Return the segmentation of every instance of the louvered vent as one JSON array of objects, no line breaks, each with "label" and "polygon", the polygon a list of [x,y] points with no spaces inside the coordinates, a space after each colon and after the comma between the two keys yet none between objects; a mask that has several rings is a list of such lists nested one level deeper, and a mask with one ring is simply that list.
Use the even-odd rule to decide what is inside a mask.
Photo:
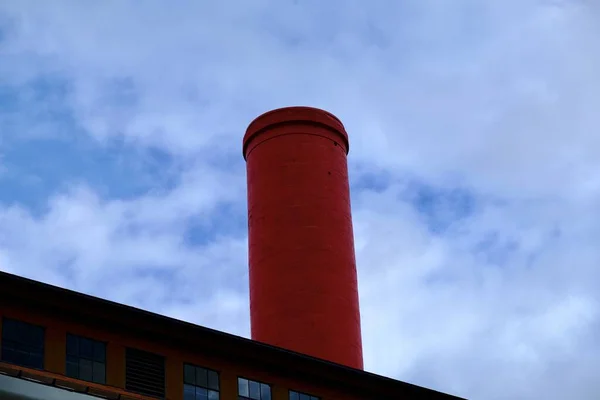
[{"label": "louvered vent", "polygon": [[130,348],[126,348],[126,389],[136,393],[163,398],[165,395],[165,361],[164,357],[154,354]]}]

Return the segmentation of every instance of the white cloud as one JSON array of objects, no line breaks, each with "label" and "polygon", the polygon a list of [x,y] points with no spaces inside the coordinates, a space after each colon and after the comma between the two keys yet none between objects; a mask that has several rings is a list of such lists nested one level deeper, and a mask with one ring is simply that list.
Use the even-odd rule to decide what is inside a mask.
[{"label": "white cloud", "polygon": [[[600,355],[597,350],[598,339],[592,336],[598,321],[599,305],[594,290],[600,274],[594,269],[599,257],[590,253],[595,246],[593,239],[573,244],[574,237],[593,234],[588,229],[562,222],[565,232],[558,238],[553,235],[554,228],[545,214],[535,218],[535,223],[523,224],[523,218],[533,213],[529,210],[493,210],[494,206],[488,206],[440,236],[428,234],[426,225],[420,223],[414,209],[400,203],[391,213],[385,205],[395,193],[391,192],[367,197],[372,211],[360,211],[355,214],[358,240],[357,248],[360,271],[360,283],[367,364],[386,374],[397,374],[411,381],[476,398],[496,399],[521,398],[565,398],[572,394],[575,398],[592,398],[597,387],[587,370],[597,368]],[[492,251],[477,254],[472,251],[490,230],[497,232],[499,242],[509,239],[518,245],[501,261],[489,257]],[[591,361],[575,365],[576,355],[584,355]],[[556,370],[553,365],[562,361],[566,369]],[[490,214],[496,214],[498,219],[490,221]]]},{"label": "white cloud", "polygon": [[[66,98],[54,99],[71,112],[80,131],[59,132],[64,136],[86,134],[105,147],[117,139],[139,148],[161,148],[176,159],[175,186],[154,185],[155,191],[130,199],[106,198],[85,182],[58,189],[40,216],[18,204],[0,209],[0,265],[7,270],[241,334],[248,334],[245,232],[230,227],[216,211],[228,204],[237,216],[246,209],[240,139],[249,120],[269,108],[296,103],[328,108],[345,122],[351,137],[350,166],[355,183],[373,174],[387,176],[384,188],[376,191],[357,183],[353,193],[366,363],[369,370],[476,399],[595,399],[600,391],[594,373],[599,367],[598,243],[600,224],[593,218],[600,202],[598,116],[595,109],[600,101],[600,51],[595,47],[600,11],[595,3],[582,1],[447,1],[329,2],[301,0],[289,2],[222,2],[215,6],[183,1],[165,7],[161,2],[107,2],[90,7],[74,1],[51,3],[5,1],[0,8],[0,83],[21,89],[35,77],[58,77],[68,83]],[[61,131],[31,118],[41,103],[27,101],[12,115],[0,114],[0,138],[29,134],[34,139]],[[444,227],[436,231],[416,206],[410,181],[422,182],[442,191],[434,215]],[[472,197],[473,208],[461,213],[459,204],[444,201],[444,190],[458,187]],[[190,222],[210,232],[203,244],[186,241]],[[1,131],[8,121],[17,129]]]},{"label": "white cloud", "polygon": [[[0,250],[3,270],[155,311],[184,309],[186,318],[197,322],[202,321],[242,334],[247,334],[247,318],[240,318],[239,313],[246,314],[246,308],[239,305],[247,302],[240,276],[245,275],[246,245],[245,233],[233,232],[210,234],[211,226],[220,222],[210,215],[222,203],[234,200],[238,195],[235,191],[239,184],[232,188],[214,183],[213,179],[236,181],[236,178],[205,168],[197,170],[196,177],[185,179],[169,193],[154,195],[150,194],[130,200],[108,200],[100,198],[88,187],[76,186],[67,192],[50,199],[47,212],[38,218],[18,205],[0,210],[1,231]],[[194,224],[209,232],[209,242],[194,246],[186,241],[188,229]],[[229,305],[227,315],[222,316],[209,304],[226,295]],[[237,298],[232,297],[231,290],[236,290]]]}]

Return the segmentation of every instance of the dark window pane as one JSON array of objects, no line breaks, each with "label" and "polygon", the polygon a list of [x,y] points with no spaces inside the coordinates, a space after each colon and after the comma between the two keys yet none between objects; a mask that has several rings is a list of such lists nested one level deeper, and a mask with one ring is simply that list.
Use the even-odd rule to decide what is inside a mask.
[{"label": "dark window pane", "polygon": [[204,388],[196,387],[195,400],[208,400],[208,390]]},{"label": "dark window pane", "polygon": [[22,342],[30,342],[34,340],[35,340],[35,334],[33,334],[33,333],[35,326],[31,324],[21,321],[16,321],[17,329],[19,336],[18,340]]},{"label": "dark window pane", "polygon": [[249,381],[249,397],[254,400],[260,400],[260,384],[257,382],[253,381]]},{"label": "dark window pane", "polygon": [[14,339],[14,341],[28,346],[33,350],[43,348],[44,334],[44,329],[38,326],[26,323],[20,321],[16,321],[17,326],[17,330],[19,337]]},{"label": "dark window pane", "polygon": [[299,400],[299,395],[298,393],[294,391],[290,391],[289,396],[289,400]]},{"label": "dark window pane", "polygon": [[219,392],[210,390],[208,392],[208,400],[219,400]]},{"label": "dark window pane", "polygon": [[196,386],[205,387],[209,386],[208,385],[207,371],[205,368],[197,367],[196,368]]},{"label": "dark window pane", "polygon": [[80,337],[79,342],[79,356],[83,358],[86,358],[91,360],[93,357],[93,344],[91,340],[86,338]]},{"label": "dark window pane", "polygon": [[310,400],[319,400],[319,398],[315,396],[310,396]]},{"label": "dark window pane", "polygon": [[29,353],[22,350],[18,348],[12,348],[12,360],[8,360],[6,361],[12,362],[18,365],[25,366],[29,366],[30,363],[29,358]]},{"label": "dark window pane", "polygon": [[208,373],[208,388],[216,390],[219,390],[219,376],[217,372],[209,370]]},{"label": "dark window pane", "polygon": [[195,367],[191,366],[192,365],[185,364],[184,367],[184,383],[195,385],[196,382],[195,377]]},{"label": "dark window pane", "polygon": [[67,354],[66,359],[68,363],[71,362],[77,364],[78,364],[80,358],[72,355],[68,355]]},{"label": "dark window pane", "polygon": [[310,396],[306,394],[299,394],[299,399],[302,400],[310,400]]},{"label": "dark window pane", "polygon": [[12,363],[18,365],[32,368],[43,369],[43,351],[32,347],[28,345],[7,340],[3,340],[2,345],[0,350],[2,354],[1,359],[6,362]]},{"label": "dark window pane", "polygon": [[5,340],[11,340],[18,341],[20,337],[19,330],[19,326],[18,321],[13,320],[9,319],[3,319],[2,324],[2,338]]},{"label": "dark window pane", "polygon": [[187,384],[184,384],[184,400],[195,400],[195,387],[191,385]]},{"label": "dark window pane", "polygon": [[105,384],[106,378],[106,367],[105,363],[106,353],[106,344],[102,342],[67,333],[67,353],[66,358],[68,375],[80,379],[98,383]]},{"label": "dark window pane", "polygon": [[92,361],[85,359],[80,359],[79,362],[79,371],[80,379],[90,381],[92,381],[93,376],[92,369]]},{"label": "dark window pane", "polygon": [[249,397],[249,393],[248,380],[242,378],[238,378],[238,394],[241,396]]},{"label": "dark window pane", "polygon": [[38,349],[43,349],[44,343],[44,328],[37,326],[30,326],[32,327],[31,332],[31,345],[36,347]]},{"label": "dark window pane", "polygon": [[29,363],[28,365],[33,368],[42,369],[44,368],[44,362],[43,355],[38,353],[31,353],[29,357]]},{"label": "dark window pane", "polygon": [[78,374],[79,368],[78,363],[71,362],[67,361],[66,366],[66,375],[73,378],[79,378],[79,372]]},{"label": "dark window pane", "polygon": [[93,382],[98,383],[104,384],[105,382],[105,372],[106,368],[104,363],[94,362],[93,365]]},{"label": "dark window pane", "polygon": [[2,361],[5,361],[9,363],[16,363],[15,360],[17,356],[16,351],[11,347],[6,344],[5,340],[2,344],[1,354],[2,358],[1,357]]},{"label": "dark window pane", "polygon": [[44,328],[39,326],[27,323],[21,321],[3,318],[2,336],[3,338],[0,350],[2,354],[1,359],[4,361],[27,367],[42,369],[43,365]]},{"label": "dark window pane", "polygon": [[104,363],[105,361],[106,344],[98,341],[94,341],[93,344],[93,357],[94,361],[100,362]]},{"label": "dark window pane", "polygon": [[23,351],[19,348],[21,347],[11,342],[5,341],[2,344],[2,353],[3,359],[9,362],[13,362],[18,363],[24,362],[23,357]]},{"label": "dark window pane", "polygon": [[77,356],[78,354],[78,337],[74,335],[68,334],[67,337],[67,347],[66,352],[67,350],[67,355],[72,355]]},{"label": "dark window pane", "polygon": [[19,321],[17,322],[18,326],[17,330],[18,328],[19,337],[17,340],[21,343],[27,343],[31,344],[36,341],[35,340],[36,336],[34,332],[34,327],[26,323]]},{"label": "dark window pane", "polygon": [[271,400],[271,389],[269,385],[261,383],[260,386],[261,396],[261,400]]}]

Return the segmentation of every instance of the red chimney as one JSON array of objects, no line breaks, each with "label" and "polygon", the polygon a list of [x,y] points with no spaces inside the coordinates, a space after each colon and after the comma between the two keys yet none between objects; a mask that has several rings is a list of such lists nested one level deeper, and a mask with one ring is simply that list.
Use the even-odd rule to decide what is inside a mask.
[{"label": "red chimney", "polygon": [[348,137],[340,120],[326,111],[307,107],[290,107],[270,111],[256,118],[247,129],[243,142],[243,154],[247,162],[251,331],[252,339],[358,369],[363,369],[360,318],[347,166]]}]

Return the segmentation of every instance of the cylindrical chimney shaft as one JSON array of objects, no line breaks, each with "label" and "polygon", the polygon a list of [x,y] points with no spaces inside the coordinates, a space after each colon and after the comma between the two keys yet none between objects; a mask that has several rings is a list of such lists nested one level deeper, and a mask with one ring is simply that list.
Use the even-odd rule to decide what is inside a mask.
[{"label": "cylindrical chimney shaft", "polygon": [[363,368],[359,305],[347,165],[348,137],[341,121],[327,111],[306,107],[290,107],[270,111],[256,118],[247,129],[243,142],[243,154],[247,162],[251,331],[252,339],[358,369]]}]

